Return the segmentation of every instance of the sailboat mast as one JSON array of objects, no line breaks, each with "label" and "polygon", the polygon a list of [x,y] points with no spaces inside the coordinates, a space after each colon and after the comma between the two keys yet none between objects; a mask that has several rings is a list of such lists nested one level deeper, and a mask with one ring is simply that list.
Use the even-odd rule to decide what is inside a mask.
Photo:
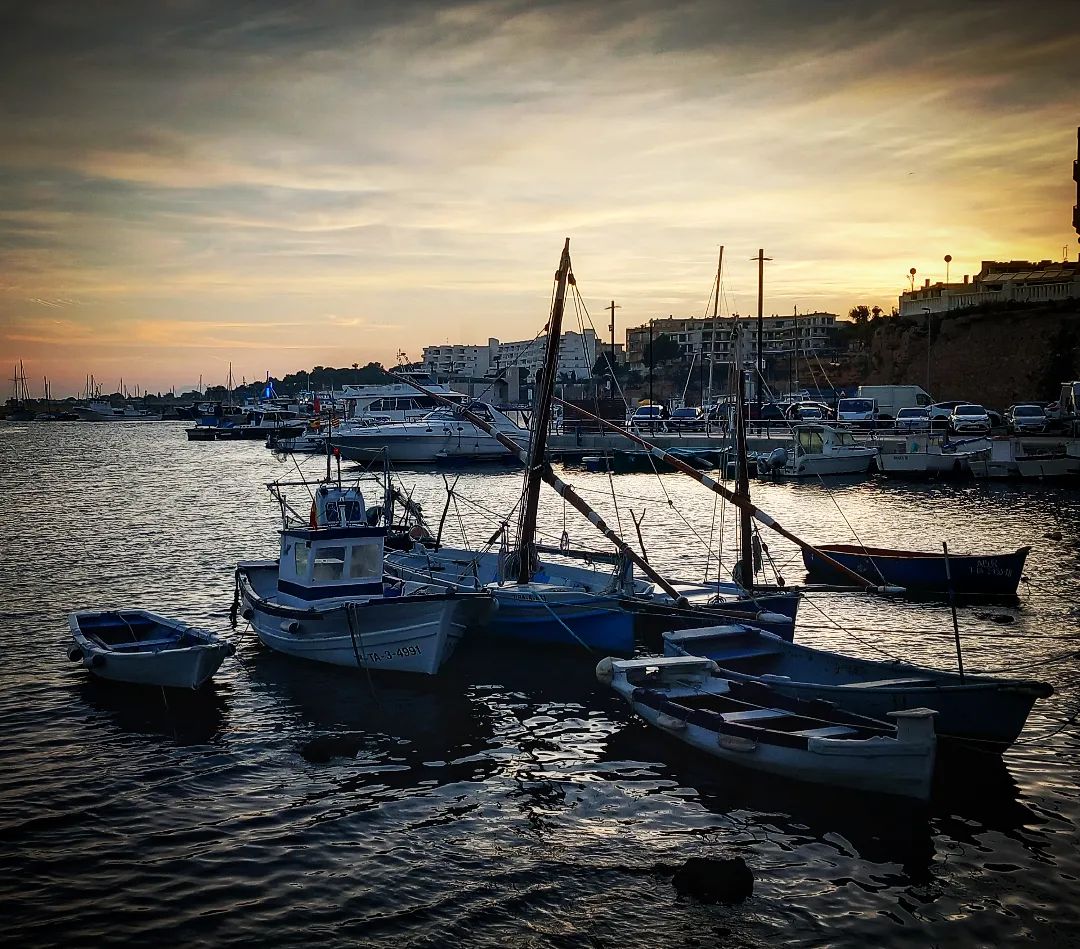
[{"label": "sailboat mast", "polygon": [[713,393],[713,377],[716,349],[716,323],[718,315],[718,309],[721,279],[722,265],[724,246],[720,245],[719,255],[711,326],[711,341],[708,380],[708,406],[711,406]]},{"label": "sailboat mast", "polygon": [[569,237],[565,242],[556,279],[556,293],[549,321],[547,343],[538,400],[534,410],[534,423],[530,443],[526,473],[525,496],[518,540],[518,583],[530,583],[535,555],[534,551],[537,511],[546,443],[557,371],[562,322],[567,285],[570,275]]},{"label": "sailboat mast", "polygon": [[749,480],[747,467],[746,418],[744,387],[744,371],[741,364],[737,370],[736,415],[736,489],[735,494],[740,513],[740,562],[741,573],[738,583],[748,590],[752,590],[754,583],[754,574],[751,541],[752,534]]}]

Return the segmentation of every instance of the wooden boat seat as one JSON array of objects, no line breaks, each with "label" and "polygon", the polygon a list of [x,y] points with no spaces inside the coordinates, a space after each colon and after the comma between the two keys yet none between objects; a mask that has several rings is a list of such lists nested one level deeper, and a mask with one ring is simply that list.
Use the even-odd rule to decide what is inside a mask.
[{"label": "wooden boat seat", "polygon": [[887,679],[868,681],[857,681],[840,684],[842,688],[886,688],[910,686],[933,685],[933,680],[924,678],[896,678],[892,679]]},{"label": "wooden boat seat", "polygon": [[750,710],[720,713],[725,723],[738,723],[753,722],[788,717],[791,713],[774,709],[752,709]]},{"label": "wooden boat seat", "polygon": [[107,645],[106,648],[113,651],[128,650],[135,650],[145,648],[160,647],[172,645],[178,645],[181,640],[177,637],[163,637],[165,638],[152,639]]},{"label": "wooden boat seat", "polygon": [[761,658],[779,655],[781,651],[778,649],[751,649],[741,652],[734,652],[718,655],[709,656],[720,665],[727,661]]},{"label": "wooden boat seat", "polygon": [[825,726],[798,731],[788,733],[795,736],[810,738],[813,737],[844,737],[858,734],[856,729],[845,726]]}]

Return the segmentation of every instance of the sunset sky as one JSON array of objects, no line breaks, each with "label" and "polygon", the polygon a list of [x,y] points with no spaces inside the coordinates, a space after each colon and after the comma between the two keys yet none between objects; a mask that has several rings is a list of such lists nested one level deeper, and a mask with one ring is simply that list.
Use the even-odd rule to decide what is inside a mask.
[{"label": "sunset sky", "polygon": [[598,330],[606,336],[605,304],[615,298],[619,331],[658,315],[704,313],[721,243],[725,246],[725,312],[756,310],[756,248],[768,254],[765,312],[894,305],[913,265],[922,278],[943,279],[946,253],[956,279],[991,258],[1076,258],[1072,171],[1080,113],[1080,3],[757,0],[753,2],[253,2],[43,2],[0,4],[0,367],[23,359],[34,395],[46,374],[58,395],[74,394],[90,372],[111,392],[119,380],[154,391],[224,382],[230,360],[238,377],[420,355],[424,344],[531,338],[544,323],[562,240],[569,236],[578,283]]}]

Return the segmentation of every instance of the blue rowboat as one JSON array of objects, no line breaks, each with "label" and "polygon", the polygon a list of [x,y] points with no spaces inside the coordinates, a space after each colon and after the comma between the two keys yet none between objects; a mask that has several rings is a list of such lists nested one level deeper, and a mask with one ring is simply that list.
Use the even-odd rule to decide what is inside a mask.
[{"label": "blue rowboat", "polygon": [[694,656],[712,659],[720,667],[720,674],[732,680],[761,683],[786,696],[808,700],[822,700],[854,714],[880,719],[895,711],[927,707],[937,711],[936,728],[939,739],[970,744],[985,750],[1002,751],[1017,739],[1036,700],[1053,695],[1053,687],[1043,682],[937,671],[902,662],[864,660],[788,642],[776,636],[739,624],[664,633],[664,651],[667,656]]},{"label": "blue rowboat", "polygon": [[829,582],[847,582],[846,578],[814,552],[818,550],[872,582],[898,586],[914,591],[954,592],[964,594],[1015,595],[1030,547],[1023,547],[1011,553],[978,555],[948,555],[951,584],[946,571],[946,561],[942,552],[922,552],[863,547],[854,545],[829,544],[803,550],[804,563],[811,579]]}]

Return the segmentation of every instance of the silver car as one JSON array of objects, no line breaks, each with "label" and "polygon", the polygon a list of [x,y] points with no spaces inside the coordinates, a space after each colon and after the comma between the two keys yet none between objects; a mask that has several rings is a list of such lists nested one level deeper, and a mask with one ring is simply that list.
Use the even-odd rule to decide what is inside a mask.
[{"label": "silver car", "polygon": [[895,420],[895,427],[898,432],[910,433],[915,432],[928,432],[930,428],[930,415],[928,407],[909,407],[900,409],[897,413]]},{"label": "silver car", "polygon": [[1042,406],[1035,404],[1019,404],[1011,407],[1007,414],[1006,418],[1009,431],[1019,434],[1024,433],[1040,433],[1045,431],[1048,423],[1048,417]]}]

